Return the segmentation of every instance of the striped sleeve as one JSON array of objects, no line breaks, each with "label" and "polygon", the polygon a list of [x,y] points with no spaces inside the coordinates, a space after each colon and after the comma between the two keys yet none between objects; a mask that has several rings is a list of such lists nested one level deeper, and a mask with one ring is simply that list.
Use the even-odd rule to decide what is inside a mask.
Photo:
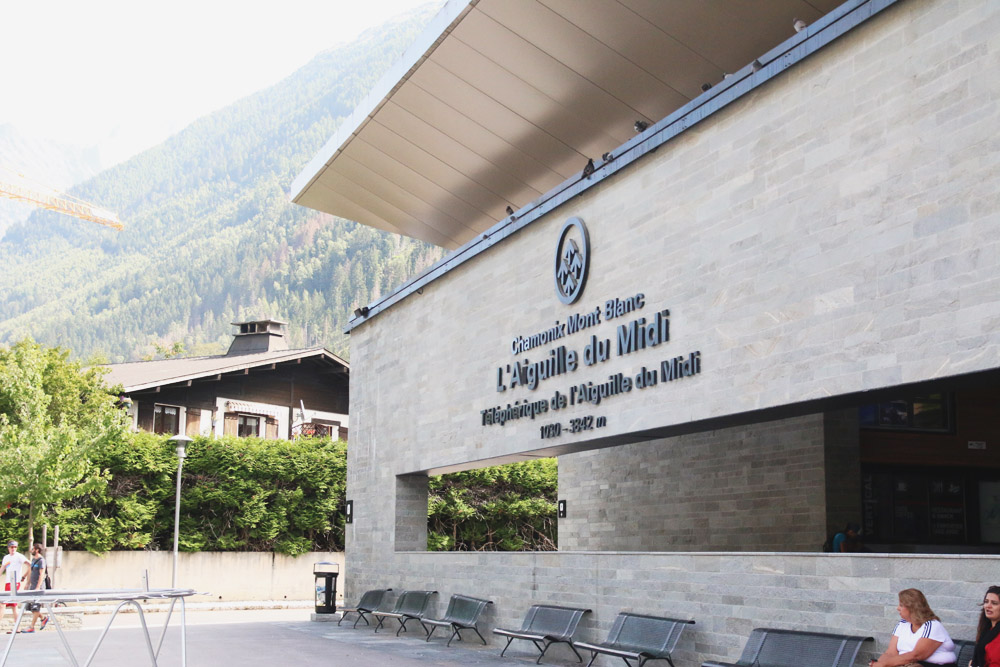
[{"label": "striped sleeve", "polygon": [[926,622],[921,629],[920,636],[923,638],[928,638],[934,641],[944,643],[948,643],[951,639],[949,634],[940,621],[931,620]]}]

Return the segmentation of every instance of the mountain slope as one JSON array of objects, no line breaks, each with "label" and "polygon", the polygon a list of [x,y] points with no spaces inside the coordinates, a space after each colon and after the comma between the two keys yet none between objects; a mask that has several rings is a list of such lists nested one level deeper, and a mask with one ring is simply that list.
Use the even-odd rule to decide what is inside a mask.
[{"label": "mountain slope", "polygon": [[[0,125],[0,180],[35,189],[64,189],[92,177],[100,171],[98,152],[95,148],[86,149],[59,143],[31,135],[10,124]],[[32,212],[31,205],[8,199],[0,198],[0,236],[9,227],[26,220]],[[44,178],[44,183],[38,182],[38,178]]]},{"label": "mountain slope", "polygon": [[78,356],[104,355],[111,361],[138,358],[155,342],[184,341],[189,350],[224,346],[229,341],[232,321],[245,315],[266,315],[288,320],[291,345],[323,345],[340,354],[347,353],[343,330],[354,306],[367,303],[440,257],[441,250],[289,204],[286,191],[293,178],[432,16],[435,8],[426,7],[401,20],[368,32],[352,44],[324,53],[280,83],[199,120],[159,146],[102,173],[72,191],[77,196],[117,212],[128,227],[121,233],[42,211],[9,230],[0,244],[0,260],[7,269],[0,277],[0,342],[30,335],[44,344],[67,346]]}]

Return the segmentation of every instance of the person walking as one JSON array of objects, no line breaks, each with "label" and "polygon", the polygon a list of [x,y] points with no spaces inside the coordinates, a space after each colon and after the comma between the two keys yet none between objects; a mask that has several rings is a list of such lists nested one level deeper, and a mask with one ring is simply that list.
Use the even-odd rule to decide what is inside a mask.
[{"label": "person walking", "polygon": [[[6,578],[5,591],[9,591],[12,595],[15,594],[20,585],[28,574],[27,569],[23,566],[29,563],[28,559],[17,551],[18,543],[16,540],[9,540],[7,544],[8,553],[4,557],[0,566],[0,575],[6,574]],[[0,607],[0,621],[2,621],[4,611],[9,607],[16,610],[16,604],[7,603]],[[14,613],[16,621],[16,611]]]},{"label": "person walking", "polygon": [[[31,553],[30,573],[27,590],[44,590],[45,573],[47,565],[43,554],[44,550],[42,543],[35,543],[32,548]],[[26,604],[27,610],[33,612],[29,628],[21,632],[28,633],[34,633],[36,624],[41,618],[41,624],[39,630],[44,630],[49,620],[49,616],[41,617],[41,602],[30,602]]]}]

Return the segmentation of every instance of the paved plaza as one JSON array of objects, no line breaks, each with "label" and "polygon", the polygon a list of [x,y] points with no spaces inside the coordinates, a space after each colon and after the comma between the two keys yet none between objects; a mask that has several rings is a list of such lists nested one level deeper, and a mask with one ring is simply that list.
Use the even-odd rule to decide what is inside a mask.
[{"label": "paved plaza", "polygon": [[[502,665],[513,666],[534,664],[538,652],[528,643],[516,641],[503,659],[499,656],[503,643],[495,641],[485,648],[471,632],[467,642],[454,642],[446,648],[447,637],[439,630],[430,642],[425,642],[419,625],[397,639],[392,631],[380,631],[377,635],[363,624],[355,631],[347,624],[309,622],[309,610],[286,610],[189,612],[187,630],[187,664],[193,667],[236,665],[243,667],[296,665],[325,665],[358,667],[390,665],[404,667],[431,666]],[[151,664],[136,615],[131,613],[117,618],[92,664],[96,667],[116,667]],[[70,665],[56,631],[51,623],[44,632],[17,636],[7,666],[49,667]],[[80,665],[84,664],[108,619],[106,614],[85,615],[82,629],[65,632]],[[173,626],[168,632],[158,662],[162,666],[180,665],[179,630]],[[547,653],[543,665],[580,665],[565,646],[555,646]],[[165,617],[162,612],[147,616],[155,642]]]}]

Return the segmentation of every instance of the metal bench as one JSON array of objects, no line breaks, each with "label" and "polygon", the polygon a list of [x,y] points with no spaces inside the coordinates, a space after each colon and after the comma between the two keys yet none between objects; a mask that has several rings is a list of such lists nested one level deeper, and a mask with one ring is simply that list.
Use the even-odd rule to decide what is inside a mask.
[{"label": "metal bench", "polygon": [[555,643],[566,643],[582,663],[582,658],[573,646],[573,635],[583,615],[592,610],[545,605],[534,605],[528,611],[519,630],[501,629],[493,629],[494,634],[508,637],[507,644],[501,653],[501,658],[514,639],[524,639],[532,642],[540,651],[536,664],[540,664],[542,658],[550,646]]},{"label": "metal bench", "polygon": [[758,628],[753,630],[737,663],[704,662],[702,667],[801,667],[805,665],[812,667],[852,667],[862,644],[866,641],[873,641],[872,637],[851,636],[823,633],[763,628]]},{"label": "metal bench", "polygon": [[479,617],[488,605],[493,604],[491,601],[457,594],[453,594],[450,599],[445,615],[440,619],[420,619],[421,623],[427,633],[426,641],[429,641],[437,627],[449,627],[453,632],[446,645],[450,646],[451,641],[457,636],[461,642],[460,631],[464,629],[473,629],[486,646],[487,643],[476,627]]},{"label": "metal bench", "polygon": [[685,627],[695,621],[674,619],[621,612],[617,617],[605,642],[595,644],[580,642],[572,643],[576,648],[593,653],[587,667],[591,666],[599,654],[603,654],[621,658],[630,667],[630,660],[637,660],[637,667],[642,667],[648,660],[665,660],[673,667],[672,653]]},{"label": "metal bench", "polygon": [[404,591],[397,599],[391,612],[378,610],[372,612],[372,616],[378,619],[375,629],[376,634],[387,618],[394,618],[400,622],[400,628],[396,631],[396,636],[406,630],[405,625],[410,620],[420,620],[424,615],[431,596],[437,594],[437,591]]},{"label": "metal bench", "polygon": [[976,642],[973,640],[953,640],[955,645],[955,652],[957,656],[956,666],[960,667],[968,667],[972,659]]},{"label": "metal bench", "polygon": [[355,613],[357,617],[352,627],[356,628],[358,622],[364,620],[366,625],[370,625],[366,615],[375,611],[383,601],[385,594],[393,589],[379,589],[366,591],[362,596],[360,600],[355,607],[341,609],[342,615],[338,622],[338,627],[346,617],[348,613]]}]

